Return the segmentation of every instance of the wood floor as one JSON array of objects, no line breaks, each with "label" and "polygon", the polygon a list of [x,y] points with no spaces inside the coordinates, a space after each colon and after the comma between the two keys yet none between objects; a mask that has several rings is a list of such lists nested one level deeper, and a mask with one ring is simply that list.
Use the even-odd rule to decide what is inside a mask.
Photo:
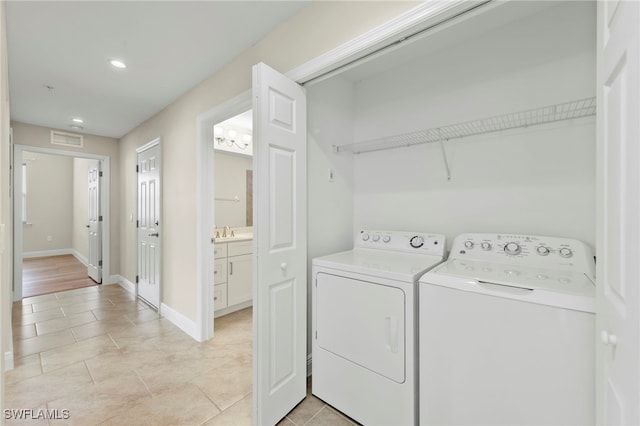
[{"label": "wood floor", "polygon": [[72,255],[61,255],[48,257],[32,258],[23,259],[23,297],[29,297],[96,285],[94,281],[87,276],[87,267],[84,265]]}]

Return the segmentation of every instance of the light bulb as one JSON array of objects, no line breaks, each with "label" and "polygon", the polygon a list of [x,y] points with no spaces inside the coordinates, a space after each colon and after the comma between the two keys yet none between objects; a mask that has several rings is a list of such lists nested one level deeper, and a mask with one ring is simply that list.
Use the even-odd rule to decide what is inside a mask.
[{"label": "light bulb", "polygon": [[222,127],[218,126],[214,126],[214,134],[215,136],[219,136],[223,135],[224,131],[224,129]]},{"label": "light bulb", "polygon": [[228,133],[227,134],[228,138],[233,139],[235,139],[237,135],[237,132],[234,130],[230,130],[226,132]]}]

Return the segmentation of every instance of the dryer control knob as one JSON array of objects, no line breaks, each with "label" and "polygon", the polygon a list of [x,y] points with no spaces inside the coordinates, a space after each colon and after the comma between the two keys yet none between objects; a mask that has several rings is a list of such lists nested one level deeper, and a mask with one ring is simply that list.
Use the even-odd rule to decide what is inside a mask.
[{"label": "dryer control knob", "polygon": [[410,240],[410,246],[414,248],[419,248],[423,246],[424,244],[424,240],[421,236],[415,235],[417,236],[413,236]]},{"label": "dryer control knob", "polygon": [[369,234],[364,233],[361,237],[362,241],[368,241],[370,237]]},{"label": "dryer control knob", "polygon": [[542,256],[546,256],[550,253],[550,249],[548,247],[542,246],[538,246],[536,250],[538,254]]},{"label": "dryer control knob", "polygon": [[504,246],[504,250],[507,254],[512,255],[516,255],[520,253],[521,252],[521,248],[519,244],[515,242],[509,242]]},{"label": "dryer control knob", "polygon": [[492,249],[491,243],[487,242],[482,242],[481,244],[481,248],[486,251],[488,251]]},{"label": "dryer control knob", "polygon": [[380,236],[378,235],[373,235],[372,239],[374,242],[378,242],[380,240]]},{"label": "dryer control knob", "polygon": [[385,243],[389,243],[391,239],[391,237],[387,235],[383,237],[383,242]]},{"label": "dryer control knob", "polygon": [[561,257],[568,258],[572,257],[573,254],[571,249],[566,247],[562,247],[558,252]]},{"label": "dryer control knob", "polygon": [[472,249],[474,246],[474,242],[469,240],[468,240],[464,242],[464,247],[468,249]]}]

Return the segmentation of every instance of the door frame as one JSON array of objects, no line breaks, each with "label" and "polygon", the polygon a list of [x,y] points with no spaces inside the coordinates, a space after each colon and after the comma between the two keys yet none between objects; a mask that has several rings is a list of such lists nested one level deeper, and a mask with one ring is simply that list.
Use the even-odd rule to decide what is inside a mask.
[{"label": "door frame", "polygon": [[[381,54],[383,50],[396,48],[400,44],[429,35],[431,30],[438,31],[441,27],[448,26],[447,21],[464,13],[463,19],[468,19],[493,7],[499,6],[500,2],[492,2],[481,0],[471,5],[467,0],[453,0],[448,2],[425,2],[353,39],[290,70],[284,74],[302,86],[311,85],[337,74],[343,70],[363,63]],[[197,237],[196,250],[196,292],[198,299],[197,303],[196,332],[198,341],[204,341],[213,337],[213,286],[207,284],[213,282],[213,254],[214,244],[210,241],[213,236],[214,212],[212,196],[213,192],[213,141],[213,125],[246,111],[252,108],[250,89],[198,115],[196,121],[196,233]],[[254,155],[259,151],[254,148]]]},{"label": "door frame", "polygon": [[[96,160],[100,161],[104,179],[101,183],[100,206],[100,213],[103,217],[102,226],[102,273],[104,285],[118,283],[117,277],[110,274],[110,196],[110,157],[103,155],[33,146],[15,144],[13,155],[14,165],[21,164],[24,151],[44,154]],[[23,273],[22,269],[23,255],[23,222],[17,218],[22,218],[22,203],[17,201],[16,194],[17,189],[22,187],[22,177],[21,168],[14,166],[13,173],[14,183],[13,187],[14,193],[13,197],[14,231],[14,263],[12,301],[18,301],[22,299],[22,283]]]},{"label": "door frame", "polygon": [[[159,235],[158,239],[159,253],[158,294],[158,302],[157,311],[159,316],[161,314],[162,298],[162,268],[163,264],[162,259],[163,234],[162,230],[163,226],[163,208],[162,161],[162,149],[161,138],[157,137],[149,142],[137,148],[136,149],[136,169],[139,163],[138,158],[139,154],[153,147],[158,147],[158,161],[160,169],[158,175],[159,195],[159,215],[160,219],[159,224]],[[136,278],[139,275],[139,261],[138,248],[139,244],[138,235],[138,228],[136,225],[135,241]],[[139,220],[139,174],[136,170],[136,191],[136,220]],[[137,300],[138,297],[138,280],[136,279],[134,293]]]},{"label": "door frame", "polygon": [[214,337],[214,287],[208,283],[214,283],[214,236],[215,212],[214,193],[215,189],[214,180],[214,125],[252,109],[251,91],[248,90],[228,101],[208,111],[197,116],[196,171],[197,175],[196,194],[196,231],[197,239],[196,262],[197,274],[196,278],[198,294],[196,332],[198,341],[205,341]]}]

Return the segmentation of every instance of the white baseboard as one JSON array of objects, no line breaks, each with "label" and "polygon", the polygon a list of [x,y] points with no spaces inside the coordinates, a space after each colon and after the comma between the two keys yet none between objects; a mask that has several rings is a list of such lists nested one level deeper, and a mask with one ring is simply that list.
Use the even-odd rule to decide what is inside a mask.
[{"label": "white baseboard", "polygon": [[23,252],[22,258],[48,257],[50,256],[69,255],[74,255],[73,250],[68,248],[66,249],[45,250],[39,251],[35,251]]},{"label": "white baseboard", "polygon": [[119,275],[115,277],[117,277],[117,281],[115,283],[119,284],[122,288],[131,293],[134,294],[136,293],[136,288],[135,284],[123,277]]},{"label": "white baseboard", "polygon": [[72,255],[84,265],[84,266],[88,266],[88,259],[75,249],[71,248],[73,249],[69,249]]},{"label": "white baseboard", "polygon": [[162,317],[164,317],[183,331],[195,340],[200,341],[197,324],[172,308],[162,302],[160,312]]},{"label": "white baseboard", "polygon": [[112,275],[107,278],[103,277],[102,285],[109,285],[120,284],[120,282],[122,278],[121,276],[116,274],[117,275]]},{"label": "white baseboard", "polygon": [[12,351],[8,351],[4,353],[4,369],[5,371],[12,370],[14,367],[14,356]]}]

